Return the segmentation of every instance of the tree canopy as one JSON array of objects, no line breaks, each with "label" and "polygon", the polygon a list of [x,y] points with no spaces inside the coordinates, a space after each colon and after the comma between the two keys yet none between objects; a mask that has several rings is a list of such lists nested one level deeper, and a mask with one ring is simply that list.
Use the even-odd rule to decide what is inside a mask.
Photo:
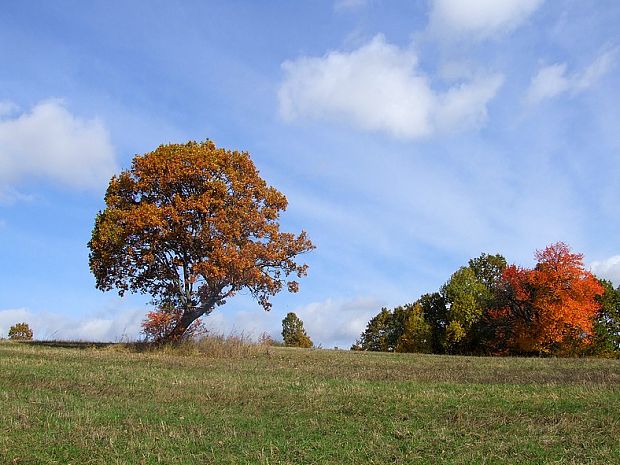
[{"label": "tree canopy", "polygon": [[620,356],[620,291],[607,281],[600,281],[583,267],[583,255],[572,252],[566,244],[559,242],[534,253],[538,264],[532,269],[509,265],[501,255],[482,254],[457,270],[438,292],[425,294],[412,304],[397,307],[392,310],[384,308],[371,320],[353,348],[359,350],[478,354],[539,354]]},{"label": "tree canopy", "polygon": [[178,309],[178,315],[165,339],[179,338],[196,319],[208,314],[242,289],[247,289],[267,311],[271,308],[270,298],[285,287],[292,292],[298,291],[298,282],[288,276],[300,278],[306,274],[307,266],[296,262],[295,257],[314,248],[304,231],[297,234],[280,231],[279,214],[287,208],[287,198],[261,178],[248,153],[219,148],[211,141],[161,145],[155,151],[134,157],[131,168],[112,178],[105,196],[106,208],[97,215],[89,246],[89,263],[99,289],[106,291],[116,288],[121,296],[127,291],[150,294],[154,304],[161,308]]}]

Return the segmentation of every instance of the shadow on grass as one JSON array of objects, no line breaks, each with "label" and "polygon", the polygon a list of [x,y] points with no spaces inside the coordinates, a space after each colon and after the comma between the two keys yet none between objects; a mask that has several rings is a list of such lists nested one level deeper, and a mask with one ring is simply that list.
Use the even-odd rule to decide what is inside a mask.
[{"label": "shadow on grass", "polygon": [[32,346],[52,347],[56,348],[79,349],[105,348],[110,346],[117,345],[117,343],[105,342],[94,342],[72,341],[23,341],[20,343]]},{"label": "shadow on grass", "polygon": [[84,350],[101,349],[106,349],[138,353],[146,353],[168,355],[201,355],[214,358],[240,358],[269,355],[274,347],[270,344],[255,341],[243,334],[232,334],[227,336],[221,335],[209,335],[196,340],[188,340],[164,342],[146,342],[142,341],[122,342],[99,342],[54,340],[20,341],[19,343],[34,347],[41,347]]},{"label": "shadow on grass", "polygon": [[146,342],[142,341],[122,342],[100,342],[78,341],[64,341],[60,340],[44,341],[40,340],[32,341],[17,341],[21,344],[36,347],[42,347],[85,350],[92,349],[104,349],[108,348],[122,350],[137,353],[163,353],[179,355],[184,355],[209,352],[216,353],[227,353],[234,352],[236,353],[247,352],[249,348],[262,347],[258,344],[254,344],[242,339],[234,337],[209,337],[196,341],[190,341],[186,340],[178,342]]}]

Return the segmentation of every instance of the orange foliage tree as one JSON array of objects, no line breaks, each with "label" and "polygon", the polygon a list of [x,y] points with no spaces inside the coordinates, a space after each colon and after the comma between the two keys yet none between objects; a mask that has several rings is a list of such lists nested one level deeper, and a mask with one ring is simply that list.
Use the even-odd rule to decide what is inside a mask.
[{"label": "orange foliage tree", "polygon": [[194,321],[210,312],[242,289],[247,289],[267,311],[271,306],[269,299],[285,286],[292,292],[299,290],[297,281],[287,279],[291,275],[303,277],[308,266],[296,263],[295,256],[314,248],[304,231],[297,235],[280,231],[279,214],[287,208],[287,198],[262,179],[247,152],[232,151],[216,147],[212,141],[162,145],[152,152],[134,158],[131,169],[123,172],[111,179],[105,198],[106,208],[97,215],[89,246],[89,263],[99,289],[106,291],[116,288],[121,296],[128,291],[150,294],[158,307],[175,308],[178,314],[162,339],[176,339],[182,336]]},{"label": "orange foliage tree", "polygon": [[503,347],[508,350],[523,353],[550,353],[563,350],[569,347],[581,347],[590,344],[594,320],[600,309],[600,304],[597,298],[605,291],[597,279],[583,267],[583,254],[572,253],[566,244],[559,242],[536,252],[537,266],[530,270],[512,265],[506,268],[503,274],[505,293],[501,307],[490,312],[491,319],[496,331],[496,348]]}]

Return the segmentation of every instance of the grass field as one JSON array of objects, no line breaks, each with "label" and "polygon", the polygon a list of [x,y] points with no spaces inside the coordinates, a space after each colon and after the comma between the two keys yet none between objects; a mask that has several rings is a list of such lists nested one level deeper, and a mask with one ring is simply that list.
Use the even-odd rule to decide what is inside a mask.
[{"label": "grass field", "polygon": [[0,342],[0,464],[423,464],[620,464],[620,364],[619,360],[482,358],[291,349],[259,347],[233,356],[139,352],[118,346],[98,347],[56,347]]}]

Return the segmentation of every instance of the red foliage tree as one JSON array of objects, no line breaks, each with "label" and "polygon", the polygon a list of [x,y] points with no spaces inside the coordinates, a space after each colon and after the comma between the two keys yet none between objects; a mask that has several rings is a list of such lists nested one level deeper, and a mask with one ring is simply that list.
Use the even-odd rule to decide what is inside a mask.
[{"label": "red foliage tree", "polygon": [[536,252],[537,266],[531,270],[517,267],[513,265],[506,268],[503,274],[504,285],[506,292],[503,304],[500,308],[489,313],[496,326],[496,349],[501,350],[502,346],[508,350],[524,353],[532,352],[545,353],[560,352],[570,347],[582,347],[588,345],[591,341],[594,320],[601,307],[596,297],[605,291],[596,278],[584,268],[582,254],[572,253],[566,244],[559,242]]}]

